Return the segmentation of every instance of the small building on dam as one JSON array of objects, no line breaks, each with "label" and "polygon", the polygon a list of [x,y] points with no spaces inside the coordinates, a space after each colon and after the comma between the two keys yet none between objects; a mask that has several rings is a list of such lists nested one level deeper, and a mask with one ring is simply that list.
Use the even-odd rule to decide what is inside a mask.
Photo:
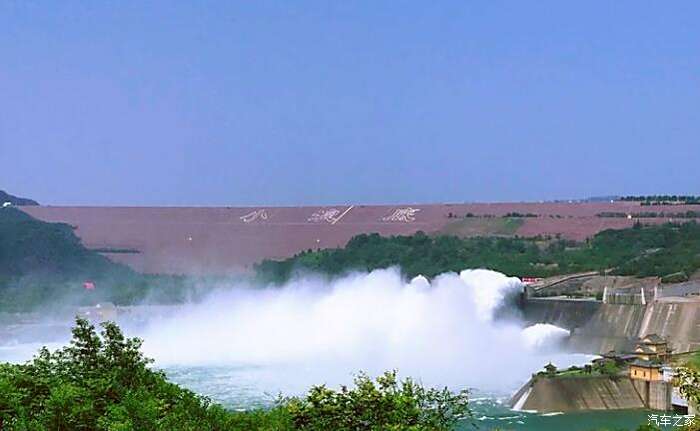
[{"label": "small building on dam", "polygon": [[633,353],[621,353],[610,352],[582,367],[574,367],[564,370],[558,370],[551,363],[545,366],[545,371],[535,374],[512,398],[510,402],[511,407],[517,410],[529,410],[544,413],[581,411],[588,410],[647,409],[665,411],[673,411],[684,414],[688,413],[689,404],[672,384],[675,374],[674,368],[669,365],[672,355],[666,340],[656,334],[649,334],[639,339]]}]

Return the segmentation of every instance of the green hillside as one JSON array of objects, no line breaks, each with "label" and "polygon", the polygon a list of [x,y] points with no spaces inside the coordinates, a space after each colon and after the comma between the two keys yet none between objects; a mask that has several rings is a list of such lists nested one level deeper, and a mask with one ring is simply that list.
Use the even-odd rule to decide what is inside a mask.
[{"label": "green hillside", "polygon": [[[145,275],[137,273],[126,266],[114,263],[96,252],[84,247],[69,225],[61,223],[49,223],[38,220],[15,208],[0,208],[0,311],[24,311],[48,304],[54,305],[89,304],[106,301],[122,304],[132,304],[148,298],[154,301],[167,302],[182,300],[187,293],[184,279],[180,277]],[[89,280],[98,287],[93,291],[85,291],[83,283]]]},{"label": "green hillside", "polygon": [[4,204],[4,203],[8,202],[12,205],[27,206],[40,205],[36,201],[11,195],[0,189],[0,205]]},{"label": "green hillside", "polygon": [[466,268],[489,268],[512,275],[542,277],[580,272],[609,270],[620,275],[668,277],[669,281],[682,280],[700,268],[700,225],[692,222],[684,224],[672,224],[649,226],[638,225],[630,229],[604,231],[581,243],[565,240],[494,237],[460,238],[453,236],[429,236],[421,232],[410,236],[382,237],[376,234],[363,234],[352,238],[344,248],[307,251],[282,261],[266,260],[256,267],[259,278],[267,282],[284,282],[299,272],[311,271],[332,276],[355,270],[364,271],[398,265],[407,277],[419,275],[433,276],[448,271],[459,271]]},{"label": "green hillside", "polygon": [[[490,268],[510,275],[542,277],[588,271],[608,271],[621,275],[664,277],[664,281],[682,281],[700,269],[700,224],[691,222],[683,224],[671,224],[648,226],[638,225],[631,229],[603,231],[586,242],[542,238],[429,236],[421,232],[410,236],[381,237],[377,234],[363,234],[352,238],[344,248],[305,251],[291,258],[279,261],[267,260],[255,266],[258,280],[267,283],[283,283],[299,272],[310,271],[331,276],[341,275],[353,270],[370,270],[398,265],[408,278],[420,274],[431,277],[444,272],[473,268]],[[45,304],[88,304],[107,301],[117,304],[133,304],[147,300],[156,303],[181,302],[195,294],[204,294],[207,288],[196,288],[215,284],[184,277],[140,274],[123,265],[112,262],[95,251],[84,247],[70,225],[40,221],[15,208],[0,208],[0,311],[16,311],[32,309]],[[85,291],[82,284],[89,279],[98,287],[93,291]]]},{"label": "green hillside", "polygon": [[101,276],[105,274],[117,272],[129,272],[126,268],[114,264],[102,256],[83,247],[71,226],[61,223],[50,223],[42,222],[17,209],[9,207],[0,209],[0,277],[49,276],[59,280],[68,278]]}]

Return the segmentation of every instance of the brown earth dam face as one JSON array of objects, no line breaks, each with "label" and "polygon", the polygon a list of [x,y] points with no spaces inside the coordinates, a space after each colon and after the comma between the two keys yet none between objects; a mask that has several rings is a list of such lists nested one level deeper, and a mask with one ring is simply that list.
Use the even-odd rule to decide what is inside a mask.
[{"label": "brown earth dam face", "polygon": [[[70,223],[86,247],[122,252],[104,252],[110,259],[126,264],[139,271],[150,273],[193,274],[223,274],[250,270],[254,264],[266,258],[281,259],[307,249],[342,247],[355,235],[362,233],[378,233],[382,235],[406,235],[421,231],[429,234],[454,231],[469,220],[480,221],[463,230],[464,235],[489,235],[502,233],[490,230],[506,215],[512,213],[537,215],[523,218],[511,231],[502,234],[526,236],[548,235],[581,240],[605,229],[617,229],[631,227],[635,221],[626,217],[598,217],[600,213],[609,212],[630,214],[649,211],[672,213],[700,210],[700,205],[641,206],[635,202],[612,202],[608,203],[539,203],[352,205],[305,207],[90,207],[28,206],[19,208],[42,221]],[[643,218],[644,223],[661,223],[669,219]],[[139,252],[125,253],[126,249]],[[473,218],[464,218],[469,213]]]}]

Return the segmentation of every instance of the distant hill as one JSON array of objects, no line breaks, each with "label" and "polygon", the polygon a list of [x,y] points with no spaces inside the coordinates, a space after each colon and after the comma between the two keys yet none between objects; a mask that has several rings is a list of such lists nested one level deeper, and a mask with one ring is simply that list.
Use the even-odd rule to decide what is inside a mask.
[{"label": "distant hill", "polygon": [[55,278],[93,277],[111,272],[116,269],[130,271],[120,265],[115,264],[99,254],[84,247],[69,225],[62,223],[49,223],[37,220],[20,210],[11,208],[0,208],[0,277],[17,277],[45,275]]},{"label": "distant hill", "polygon": [[[42,305],[60,305],[81,304],[86,305],[107,301],[117,304],[131,304],[142,301],[146,298],[162,303],[184,300],[186,287],[178,277],[140,274],[125,266],[111,261],[97,252],[86,248],[75,234],[72,226],[64,223],[49,223],[37,219],[16,208],[10,207],[0,208],[0,311],[24,311],[34,309]],[[94,291],[86,292],[83,285],[88,280],[96,286]]]},{"label": "distant hill", "polygon": [[10,202],[12,205],[25,206],[36,206],[40,204],[33,200],[25,198],[14,196],[0,189],[0,205],[6,202]]}]

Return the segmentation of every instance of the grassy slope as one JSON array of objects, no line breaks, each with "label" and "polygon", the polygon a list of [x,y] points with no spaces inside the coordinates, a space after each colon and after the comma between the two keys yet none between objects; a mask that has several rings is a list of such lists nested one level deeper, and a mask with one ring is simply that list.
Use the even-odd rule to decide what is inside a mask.
[{"label": "grassy slope", "polygon": [[524,222],[523,218],[501,217],[494,217],[490,218],[482,217],[470,217],[459,219],[449,223],[437,233],[440,235],[452,235],[460,237],[483,236],[512,236]]}]

